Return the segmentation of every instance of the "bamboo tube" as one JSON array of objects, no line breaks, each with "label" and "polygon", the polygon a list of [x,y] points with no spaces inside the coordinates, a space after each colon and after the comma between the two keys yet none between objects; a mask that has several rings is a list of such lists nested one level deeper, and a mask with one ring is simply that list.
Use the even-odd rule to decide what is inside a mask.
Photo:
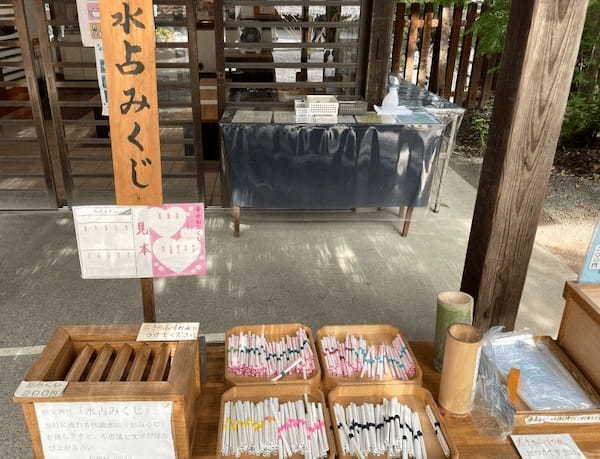
[{"label": "bamboo tube", "polygon": [[454,324],[448,328],[439,394],[439,402],[442,407],[452,414],[465,415],[471,412],[475,389],[475,385],[479,364],[482,334],[478,328],[465,324]]},{"label": "bamboo tube", "polygon": [[436,325],[434,342],[435,348],[433,364],[436,370],[440,371],[442,367],[444,352],[444,346],[448,327],[453,324],[458,323],[472,324],[473,305],[474,301],[472,297],[467,293],[452,291],[448,291],[438,294],[437,299]]}]

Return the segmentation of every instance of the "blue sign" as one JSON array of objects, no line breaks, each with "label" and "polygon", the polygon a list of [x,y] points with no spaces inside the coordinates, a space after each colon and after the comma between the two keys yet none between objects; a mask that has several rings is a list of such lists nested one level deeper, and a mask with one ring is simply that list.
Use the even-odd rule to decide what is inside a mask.
[{"label": "blue sign", "polygon": [[581,273],[579,277],[579,283],[600,283],[600,218],[596,225],[587,253]]}]

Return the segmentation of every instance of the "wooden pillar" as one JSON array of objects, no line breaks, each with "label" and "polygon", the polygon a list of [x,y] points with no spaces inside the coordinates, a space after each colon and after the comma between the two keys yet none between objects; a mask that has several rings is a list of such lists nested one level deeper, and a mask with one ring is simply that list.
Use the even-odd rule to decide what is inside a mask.
[{"label": "wooden pillar", "polygon": [[462,290],[475,297],[475,325],[485,328],[498,324],[514,327],[537,228],[564,114],[586,14],[588,0],[513,0],[499,77],[488,143],[483,165],[462,280]]},{"label": "wooden pillar", "polygon": [[381,104],[387,84],[387,77],[390,67],[391,42],[396,8],[396,2],[392,1],[374,1],[372,7],[368,55],[368,62],[366,72],[366,100],[370,105],[377,104]]},{"label": "wooden pillar", "polygon": [[[115,183],[116,203],[122,205],[161,205],[163,201],[158,111],[154,15],[152,0],[124,0],[117,2],[109,0],[101,0],[100,4],[103,44],[108,88],[112,155]],[[142,279],[141,284],[144,319],[147,323],[156,321],[153,285],[153,279]]]}]

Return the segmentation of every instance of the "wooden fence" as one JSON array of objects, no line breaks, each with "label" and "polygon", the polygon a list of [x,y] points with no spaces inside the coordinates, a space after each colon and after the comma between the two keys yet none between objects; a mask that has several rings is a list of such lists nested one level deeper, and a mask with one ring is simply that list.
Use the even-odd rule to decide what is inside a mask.
[{"label": "wooden fence", "polygon": [[490,71],[499,65],[500,55],[481,56],[476,52],[480,42],[471,30],[476,20],[488,6],[475,1],[465,6],[443,7],[436,7],[431,3],[422,4],[397,3],[391,66],[393,72],[402,74],[405,79],[449,99],[462,106],[468,108],[484,106],[493,92],[497,72]]}]

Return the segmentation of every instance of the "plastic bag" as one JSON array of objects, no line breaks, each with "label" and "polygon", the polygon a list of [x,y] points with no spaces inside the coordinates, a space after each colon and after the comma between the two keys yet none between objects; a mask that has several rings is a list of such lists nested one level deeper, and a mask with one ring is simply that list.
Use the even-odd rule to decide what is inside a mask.
[{"label": "plastic bag", "polygon": [[473,408],[471,415],[474,424],[479,431],[485,435],[505,439],[512,431],[514,423],[515,410],[508,397],[506,386],[501,382],[499,373],[494,361],[494,349],[491,343],[495,336],[501,332],[502,327],[493,327],[485,334],[482,340],[481,354]]},{"label": "plastic bag", "polygon": [[527,332],[510,332],[508,333],[497,333],[491,340],[495,364],[502,376],[506,378],[510,369],[515,368],[520,370],[521,374],[518,395],[532,410],[585,410],[599,407],[586,393],[558,359],[543,342],[536,343],[532,334]]}]

